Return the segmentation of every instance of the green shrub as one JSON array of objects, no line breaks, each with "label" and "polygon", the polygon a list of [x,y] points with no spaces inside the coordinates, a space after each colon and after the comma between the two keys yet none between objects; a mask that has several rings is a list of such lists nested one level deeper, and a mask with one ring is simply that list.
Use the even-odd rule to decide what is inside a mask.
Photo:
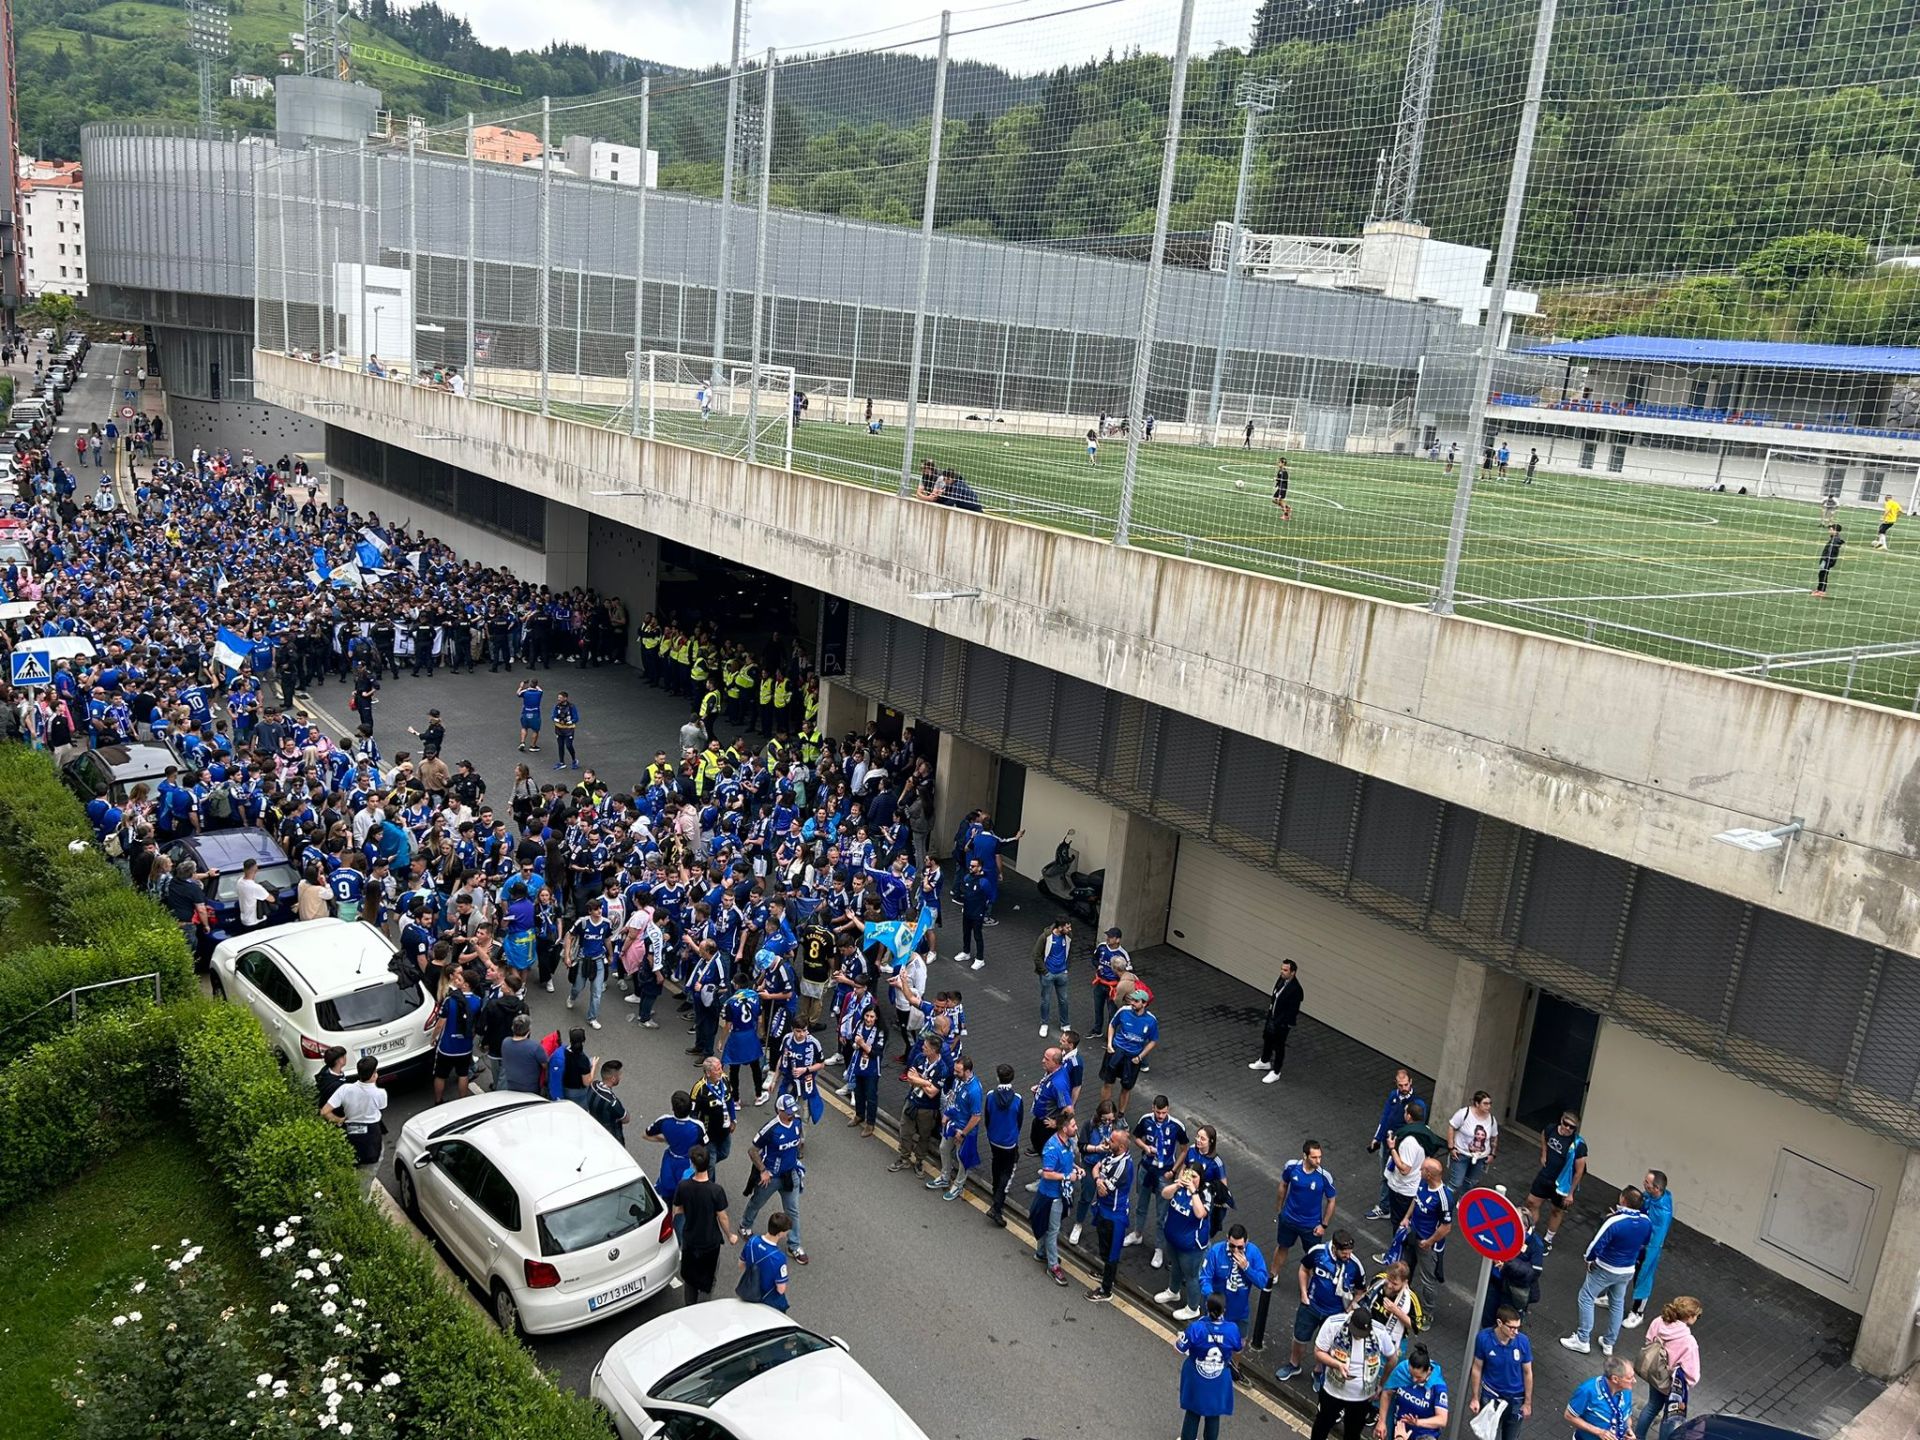
[{"label": "green shrub", "polygon": [[291,1214],[322,1212],[357,1196],[358,1180],[354,1157],[342,1130],[320,1118],[317,1109],[263,1128],[247,1146],[231,1180],[234,1204],[242,1219],[261,1224]]}]

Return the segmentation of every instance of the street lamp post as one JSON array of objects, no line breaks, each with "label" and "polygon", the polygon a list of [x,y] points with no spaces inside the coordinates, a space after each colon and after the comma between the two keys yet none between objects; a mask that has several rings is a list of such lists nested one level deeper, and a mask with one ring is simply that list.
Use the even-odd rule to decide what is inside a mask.
[{"label": "street lamp post", "polygon": [[1215,442],[1219,428],[1223,375],[1237,281],[1248,185],[1255,144],[1258,117],[1272,112],[1285,88],[1284,82],[1243,75],[1236,92],[1235,104],[1243,111],[1243,136],[1232,223],[1226,259],[1225,278],[1207,412],[1209,446]]}]

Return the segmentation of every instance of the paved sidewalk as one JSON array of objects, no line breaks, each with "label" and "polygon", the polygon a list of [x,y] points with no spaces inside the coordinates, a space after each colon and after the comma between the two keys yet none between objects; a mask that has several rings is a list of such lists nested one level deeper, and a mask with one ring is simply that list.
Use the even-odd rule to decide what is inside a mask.
[{"label": "paved sidewalk", "polygon": [[[1315,956],[1301,953],[1307,1012],[1291,1044],[1285,1079],[1268,1087],[1245,1065],[1256,1056],[1264,995],[1168,946],[1134,957],[1155,992],[1163,1044],[1133,1101],[1133,1114],[1164,1090],[1179,1117],[1217,1125],[1240,1220],[1269,1248],[1278,1170],[1308,1135],[1324,1142],[1327,1165],[1341,1187],[1338,1223],[1354,1229],[1369,1259],[1389,1238],[1385,1225],[1361,1220],[1378,1190],[1378,1168],[1365,1150],[1397,1062],[1313,1020]],[[1858,1317],[1780,1278],[1748,1257],[1676,1224],[1665,1250],[1655,1300],[1689,1292],[1701,1299],[1704,1373],[1695,1412],[1731,1411],[1822,1438],[1833,1436],[1884,1388],[1847,1364]],[[1038,1078],[1042,1050],[1030,950],[1055,910],[1027,881],[1010,876],[988,944],[989,965],[979,973],[948,963],[959,936],[952,909],[928,987],[964,992],[974,1055],[985,1077],[1003,1060],[1015,1065],[1023,1088]],[[505,795],[517,760],[513,676],[478,674],[386,681],[375,732],[390,757],[431,704],[444,712],[448,759],[473,758],[495,795]],[[563,664],[541,675],[549,695],[567,687],[582,709],[579,753],[613,783],[630,783],[653,751],[674,746],[685,703],[647,687],[626,666],[587,670]],[[1614,1193],[1596,1179],[1589,1183],[1544,1274],[1542,1299],[1532,1318],[1538,1400],[1532,1435],[1558,1435],[1558,1413],[1576,1384],[1599,1369],[1601,1355],[1575,1356],[1556,1343],[1572,1329],[1580,1254]],[[1458,1243],[1428,1341],[1451,1380],[1463,1345],[1477,1261]],[[1534,1151],[1514,1136],[1491,1177],[1518,1198],[1532,1177]],[[1596,1177],[1634,1181],[1661,1156],[1594,1156]],[[1282,1359],[1293,1307],[1276,1294],[1264,1363],[1269,1370]],[[1084,1027],[1092,1020],[1090,973],[1081,961],[1071,991],[1072,1016]],[[1126,1252],[1122,1275],[1155,1292],[1160,1276],[1146,1267],[1151,1246]],[[1083,1119],[1098,1099],[1099,1044],[1087,1041]],[[327,685],[313,699],[340,716],[345,688]],[[891,1074],[883,1083],[882,1105],[897,1110],[902,1090]],[[1639,1332],[1623,1332],[1622,1353],[1637,1354]],[[537,781],[550,772],[544,753],[533,770]],[[1033,1177],[1032,1161],[1024,1161],[1017,1185]],[[1446,1097],[1441,1122],[1459,1097]],[[1684,1217],[1689,1196],[1675,1196]]]}]

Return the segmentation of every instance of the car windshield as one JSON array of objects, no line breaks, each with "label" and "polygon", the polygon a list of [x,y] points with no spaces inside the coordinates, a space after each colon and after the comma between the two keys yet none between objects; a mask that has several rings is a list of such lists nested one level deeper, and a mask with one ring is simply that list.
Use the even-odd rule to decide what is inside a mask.
[{"label": "car windshield", "polygon": [[668,1374],[655,1390],[652,1399],[708,1408],[750,1380],[796,1358],[830,1348],[832,1342],[803,1329],[790,1329],[746,1338],[711,1352]]},{"label": "car windshield", "polygon": [[424,1002],[420,985],[389,979],[382,983],[317,1002],[315,1012],[320,1028],[333,1032],[353,1031],[375,1027],[411,1015]]},{"label": "car windshield", "polygon": [[659,1216],[662,1206],[643,1176],[637,1176],[617,1188],[555,1210],[546,1212],[539,1216],[539,1234],[542,1255],[568,1254],[627,1234]]},{"label": "car windshield", "polygon": [[[296,885],[299,877],[289,863],[262,865],[257,871],[255,878],[270,891],[277,894]],[[237,868],[231,871],[223,871],[218,877],[212,897],[214,903],[229,903],[236,900],[240,872]]]}]

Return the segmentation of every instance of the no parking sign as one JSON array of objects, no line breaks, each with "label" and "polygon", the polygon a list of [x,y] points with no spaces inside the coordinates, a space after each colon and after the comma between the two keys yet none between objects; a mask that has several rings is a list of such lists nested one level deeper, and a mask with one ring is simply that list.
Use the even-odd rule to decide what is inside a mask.
[{"label": "no parking sign", "polygon": [[1492,1262],[1504,1262],[1520,1254],[1525,1245],[1525,1229],[1519,1209],[1501,1193],[1483,1187],[1471,1190],[1459,1201],[1456,1212],[1463,1232],[1470,1246]]}]

